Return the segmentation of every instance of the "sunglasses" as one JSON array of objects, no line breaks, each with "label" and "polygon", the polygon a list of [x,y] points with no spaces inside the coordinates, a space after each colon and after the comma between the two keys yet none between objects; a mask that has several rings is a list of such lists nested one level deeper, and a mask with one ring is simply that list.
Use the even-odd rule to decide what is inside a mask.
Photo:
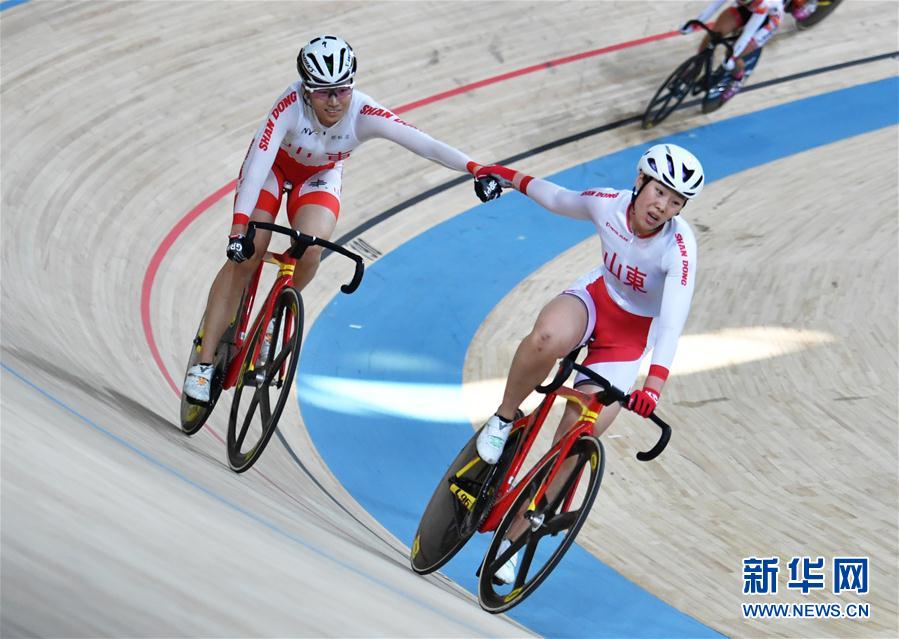
[{"label": "sunglasses", "polygon": [[332,94],[339,100],[347,97],[352,94],[353,88],[352,84],[344,86],[316,89],[311,89],[304,87],[307,94],[313,99],[321,101],[325,101],[329,100]]}]

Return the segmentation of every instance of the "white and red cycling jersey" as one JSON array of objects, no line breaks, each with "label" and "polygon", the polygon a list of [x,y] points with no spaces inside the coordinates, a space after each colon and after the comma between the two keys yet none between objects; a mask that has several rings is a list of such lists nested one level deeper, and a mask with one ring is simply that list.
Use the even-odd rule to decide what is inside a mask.
[{"label": "white and red cycling jersey", "polygon": [[777,30],[784,15],[784,0],[778,0],[713,0],[698,17],[699,21],[706,22],[718,12],[720,8],[729,2],[733,3],[730,11],[735,11],[739,18],[738,22],[743,28],[741,34],[734,45],[733,56],[738,57],[753,39],[758,47],[762,47]]},{"label": "white and red cycling jersey", "polygon": [[421,156],[458,171],[465,172],[470,158],[460,151],[431,137],[403,120],[361,91],[354,90],[346,112],[339,122],[326,129],[318,120],[311,106],[304,101],[302,81],[295,81],[283,92],[256,133],[241,169],[234,204],[235,223],[244,223],[256,207],[265,210],[274,216],[278,211],[284,180],[295,185],[288,202],[288,214],[291,218],[302,203],[322,204],[338,215],[343,163],[361,143],[374,138],[383,138],[395,142]]},{"label": "white and red cycling jersey", "polygon": [[[592,189],[578,193],[544,180],[533,179],[526,186],[526,195],[551,211],[573,218],[592,221],[601,239],[603,256],[602,264],[581,278],[564,292],[580,298],[588,309],[588,324],[583,343],[593,337],[584,363],[595,368],[617,386],[626,390],[634,383],[642,358],[652,349],[650,373],[666,380],[691,304],[696,274],[696,242],[691,226],[679,216],[673,218],[650,236],[638,237],[629,224],[628,214],[632,199],[632,191],[603,188]],[[608,366],[617,362],[624,366]]]}]

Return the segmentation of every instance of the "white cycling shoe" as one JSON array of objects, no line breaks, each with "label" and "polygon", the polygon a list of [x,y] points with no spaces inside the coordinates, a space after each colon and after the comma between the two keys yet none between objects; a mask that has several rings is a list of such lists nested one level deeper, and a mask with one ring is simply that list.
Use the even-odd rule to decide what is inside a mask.
[{"label": "white cycling shoe", "polygon": [[507,422],[498,416],[494,414],[487,422],[479,434],[477,440],[477,448],[478,454],[484,462],[491,465],[496,463],[500,457],[511,430],[512,422]]},{"label": "white cycling shoe", "polygon": [[[503,584],[511,584],[515,581],[518,557],[517,551],[494,575],[495,579]],[[511,546],[511,542],[505,539],[501,541],[497,554],[498,557]]]},{"label": "white cycling shoe", "polygon": [[189,399],[199,403],[208,403],[210,400],[211,381],[214,370],[214,364],[196,364],[189,369],[186,376],[182,391]]}]

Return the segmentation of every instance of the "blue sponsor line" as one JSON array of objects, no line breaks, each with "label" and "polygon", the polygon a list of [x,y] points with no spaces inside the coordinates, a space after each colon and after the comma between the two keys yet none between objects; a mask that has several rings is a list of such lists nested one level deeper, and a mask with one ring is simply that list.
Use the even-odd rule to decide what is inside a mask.
[{"label": "blue sponsor line", "polygon": [[178,470],[85,416],[5,363],[0,362],[1,368],[48,400],[96,431],[122,446],[165,473],[173,476],[221,504],[280,536],[300,546],[310,552],[358,576],[375,585],[464,628],[476,635],[483,634],[483,629],[466,623],[414,595],[359,569],[350,563],[339,558],[253,512],[244,508],[213,490],[191,479]]},{"label": "blue sponsor line", "polygon": [[[510,194],[488,205],[478,206],[431,229],[380,259],[368,269],[363,286],[352,296],[336,296],[309,331],[298,377],[299,400],[305,423],[324,460],[350,493],[392,533],[410,546],[421,512],[448,464],[473,431],[461,411],[461,377],[467,349],[479,326],[498,301],[532,272],[594,233],[592,225],[549,214],[520,194]],[[894,125],[899,121],[899,82],[894,77],[792,102],[665,137],[666,141],[685,145],[702,159],[710,182],[827,144]],[[717,636],[713,631],[636,586],[575,545],[545,583],[525,603],[509,612],[510,616],[544,636],[601,637],[684,637]],[[550,177],[555,183],[578,190],[594,186],[631,187],[638,158],[649,142],[593,160]],[[479,534],[442,571],[470,591],[476,592],[475,572],[489,540]],[[370,382],[395,382],[401,394],[395,399],[395,411],[372,408],[389,388],[373,386],[381,396],[367,397],[357,391]],[[408,414],[417,388],[442,388],[445,405]],[[355,382],[356,393],[339,392],[341,382]],[[534,300],[534,311],[548,299]],[[602,492],[594,508],[602,510]]]},{"label": "blue sponsor line", "polygon": [[30,0],[3,0],[0,4],[0,12],[1,12],[27,2]]}]

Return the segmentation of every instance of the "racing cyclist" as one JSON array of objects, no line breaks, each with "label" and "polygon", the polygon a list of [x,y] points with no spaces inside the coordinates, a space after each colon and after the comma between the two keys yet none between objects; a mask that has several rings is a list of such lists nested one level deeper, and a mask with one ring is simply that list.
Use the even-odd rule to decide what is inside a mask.
[{"label": "racing cyclist", "polygon": [[[746,59],[753,53],[761,49],[777,30],[784,15],[784,0],[713,0],[695,20],[705,23],[727,3],[732,1],[732,5],[719,15],[712,29],[720,35],[725,36],[742,28],[740,35],[734,45],[732,57],[725,61],[724,65],[731,75],[730,81],[722,93],[722,101],[728,101],[739,91],[754,69],[758,55],[751,57],[751,65],[747,66]],[[703,51],[708,44],[709,36],[707,33],[698,52]],[[684,34],[690,33],[694,27],[685,25],[679,30]]]},{"label": "racing cyclist", "polygon": [[[340,213],[343,164],[360,144],[379,137],[390,140],[425,158],[457,171],[465,172],[475,165],[466,154],[428,135],[402,119],[364,93],[355,89],[357,61],[352,47],[341,37],[323,34],[302,47],[297,58],[298,80],[290,84],[280,95],[255,134],[239,174],[225,262],[215,278],[208,297],[199,362],[188,370],[182,390],[190,401],[208,403],[215,350],[240,301],[241,294],[264,255],[271,236],[271,231],[247,232],[249,221],[273,222],[279,210],[286,181],[294,185],[287,196],[286,211],[291,227],[313,236],[330,240]],[[293,283],[300,290],[312,280],[320,261],[321,247],[309,247],[296,265]]]},{"label": "racing cyclist", "polygon": [[[513,187],[553,213],[593,223],[602,241],[602,263],[544,306],[531,331],[522,341],[514,354],[501,405],[480,431],[477,441],[478,454],[487,464],[497,463],[509,435],[516,410],[537,385],[541,383],[558,360],[577,347],[589,344],[584,364],[624,391],[634,387],[642,360],[652,351],[651,366],[642,388],[632,391],[627,408],[647,418],[660,400],[691,303],[696,275],[696,242],[690,225],[679,215],[688,201],[700,195],[706,179],[700,161],[686,149],[672,144],[657,144],[647,149],[638,162],[636,182],[632,189],[590,188],[579,193],[500,165],[475,167],[476,190],[483,201],[498,197],[503,187]],[[599,438],[621,410],[619,403],[603,408],[592,433]],[[580,412],[569,404],[554,438],[555,442],[571,427]],[[504,583],[514,582],[517,554],[495,574]],[[581,373],[574,384],[585,393],[602,390]],[[510,546],[507,538],[500,546],[500,554]],[[494,187],[485,193],[484,182]]]}]

